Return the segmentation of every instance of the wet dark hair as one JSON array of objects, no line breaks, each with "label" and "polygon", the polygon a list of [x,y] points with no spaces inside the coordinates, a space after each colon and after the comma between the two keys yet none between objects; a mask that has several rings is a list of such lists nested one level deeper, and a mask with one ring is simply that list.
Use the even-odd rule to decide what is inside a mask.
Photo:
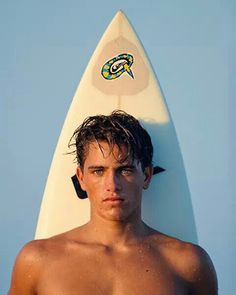
[{"label": "wet dark hair", "polygon": [[96,141],[101,149],[100,140],[108,143],[110,147],[110,151],[113,152],[114,145],[117,145],[120,150],[122,146],[125,146],[127,150],[124,161],[130,156],[134,159],[140,161],[143,171],[147,166],[152,166],[153,148],[150,136],[146,130],[141,125],[137,119],[123,111],[117,110],[108,115],[100,115],[88,117],[84,121],[74,132],[68,145],[69,147],[76,146],[75,150],[73,151],[76,155],[77,163],[82,169],[85,162],[88,146],[91,142]]}]

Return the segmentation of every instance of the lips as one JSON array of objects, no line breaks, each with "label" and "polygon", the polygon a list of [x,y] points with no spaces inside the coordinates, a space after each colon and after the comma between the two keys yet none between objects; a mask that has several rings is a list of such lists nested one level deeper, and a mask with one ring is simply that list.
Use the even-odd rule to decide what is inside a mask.
[{"label": "lips", "polygon": [[116,203],[120,203],[124,201],[124,199],[119,197],[108,197],[104,199],[103,202]]}]

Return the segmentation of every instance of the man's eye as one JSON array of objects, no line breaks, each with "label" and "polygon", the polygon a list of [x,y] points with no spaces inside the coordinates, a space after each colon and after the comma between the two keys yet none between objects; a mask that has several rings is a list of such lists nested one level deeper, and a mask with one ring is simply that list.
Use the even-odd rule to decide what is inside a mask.
[{"label": "man's eye", "polygon": [[98,170],[94,170],[91,172],[95,175],[99,176],[103,175],[103,172],[105,172],[101,169],[96,169]]},{"label": "man's eye", "polygon": [[122,175],[127,176],[132,175],[133,174],[133,170],[131,169],[129,169],[125,168],[127,169],[122,169],[121,172]]}]

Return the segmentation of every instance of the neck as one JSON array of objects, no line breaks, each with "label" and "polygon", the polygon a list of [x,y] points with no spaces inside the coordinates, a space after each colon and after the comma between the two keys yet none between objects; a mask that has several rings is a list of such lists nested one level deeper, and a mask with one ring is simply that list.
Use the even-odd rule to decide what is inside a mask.
[{"label": "neck", "polygon": [[92,216],[91,221],[87,224],[87,228],[91,235],[92,239],[98,242],[111,247],[115,247],[124,246],[132,243],[136,243],[140,241],[146,237],[150,232],[150,228],[139,218],[129,218],[129,220],[122,221],[112,220],[108,220],[103,218],[99,216]]}]

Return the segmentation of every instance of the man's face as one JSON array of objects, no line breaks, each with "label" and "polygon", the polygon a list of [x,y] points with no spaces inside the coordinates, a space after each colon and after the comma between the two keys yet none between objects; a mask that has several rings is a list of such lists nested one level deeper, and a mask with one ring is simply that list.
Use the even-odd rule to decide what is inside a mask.
[{"label": "man's face", "polygon": [[92,217],[96,215],[108,220],[122,221],[134,217],[140,218],[140,213],[142,192],[143,188],[147,188],[152,175],[152,167],[147,167],[144,172],[141,167],[141,163],[135,159],[129,158],[124,161],[126,154],[126,148],[124,145],[120,150],[116,144],[111,152],[107,142],[99,142],[100,148],[97,142],[91,142],[88,146],[86,157],[83,168],[77,168],[77,176],[80,182],[82,189],[86,191],[91,203]]}]

